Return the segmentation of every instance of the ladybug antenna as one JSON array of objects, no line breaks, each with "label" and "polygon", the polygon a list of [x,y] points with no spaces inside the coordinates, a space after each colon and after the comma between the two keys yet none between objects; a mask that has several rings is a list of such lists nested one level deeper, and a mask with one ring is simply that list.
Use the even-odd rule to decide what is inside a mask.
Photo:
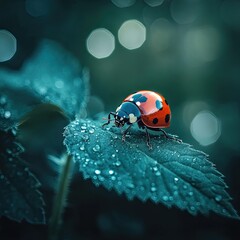
[{"label": "ladybug antenna", "polygon": [[[103,117],[102,120],[108,120],[108,118]],[[114,121],[116,119],[111,119],[108,121]]]}]

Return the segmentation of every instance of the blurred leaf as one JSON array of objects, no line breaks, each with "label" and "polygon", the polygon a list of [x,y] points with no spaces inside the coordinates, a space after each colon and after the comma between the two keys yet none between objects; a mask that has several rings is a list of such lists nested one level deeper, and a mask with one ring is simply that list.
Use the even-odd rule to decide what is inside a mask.
[{"label": "blurred leaf", "polygon": [[[82,69],[77,59],[61,47],[60,45],[53,41],[47,40],[43,40],[40,44],[34,55],[26,61],[20,73],[7,70],[1,70],[0,73],[0,114],[2,121],[2,126],[8,125],[8,127],[11,119],[13,124],[28,111],[38,104],[43,103],[52,103],[63,109],[68,116],[73,118],[81,112],[85,106],[89,90],[88,83],[88,73],[86,69]],[[3,118],[6,111],[10,112],[12,116],[6,117],[9,119]]]},{"label": "blurred leaf", "polygon": [[231,203],[229,202],[230,198],[225,190],[226,186],[222,178],[222,174],[217,171],[211,162],[207,161],[207,154],[194,149],[190,145],[167,139],[161,136],[151,136],[151,142],[153,146],[153,150],[149,150],[145,141],[146,136],[140,130],[133,130],[134,134],[123,143],[119,134],[119,129],[109,128],[105,130],[101,128],[101,122],[95,121],[75,120],[66,127],[65,134],[65,144],[69,152],[80,165],[80,170],[86,179],[90,177],[96,186],[102,185],[108,189],[114,189],[119,193],[125,193],[129,199],[136,197],[144,201],[150,199],[156,203],[160,202],[169,207],[176,206],[181,209],[185,209],[190,213],[195,215],[199,212],[207,214],[211,211],[224,216],[235,218],[239,218]]},{"label": "blurred leaf", "polygon": [[45,222],[44,202],[41,194],[38,189],[39,189],[40,185],[39,181],[35,178],[28,168],[21,159],[20,155],[23,151],[21,145],[16,142],[14,134],[10,131],[6,132],[0,131],[0,197],[0,216],[5,216],[11,219],[16,221],[20,221],[24,219],[31,223],[40,224],[44,224]]},{"label": "blurred leaf", "polygon": [[25,89],[19,89],[12,87],[1,87],[1,82],[0,85],[0,91],[1,89],[0,96],[0,130],[6,130],[10,129],[14,126],[15,126],[22,116],[33,109],[38,103],[39,105],[39,99],[30,92],[29,90]]}]

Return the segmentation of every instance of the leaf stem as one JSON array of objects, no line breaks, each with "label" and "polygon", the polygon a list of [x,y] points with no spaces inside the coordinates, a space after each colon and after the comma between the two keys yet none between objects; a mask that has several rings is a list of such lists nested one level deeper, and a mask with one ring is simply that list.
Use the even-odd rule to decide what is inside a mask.
[{"label": "leaf stem", "polygon": [[60,229],[62,222],[62,215],[65,205],[68,192],[68,187],[71,177],[72,157],[69,155],[67,155],[65,162],[62,167],[62,170],[59,176],[59,183],[54,201],[53,203],[52,214],[49,221],[49,240],[54,240],[58,239],[58,237]]}]

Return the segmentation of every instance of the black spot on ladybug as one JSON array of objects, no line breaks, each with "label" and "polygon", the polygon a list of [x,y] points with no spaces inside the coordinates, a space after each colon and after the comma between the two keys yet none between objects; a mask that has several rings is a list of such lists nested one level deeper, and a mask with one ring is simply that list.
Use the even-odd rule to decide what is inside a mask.
[{"label": "black spot on ladybug", "polygon": [[152,124],[157,124],[158,122],[158,118],[154,118],[152,122],[154,123]]},{"label": "black spot on ladybug", "polygon": [[166,99],[165,98],[165,102],[168,106],[168,103]]},{"label": "black spot on ladybug", "polygon": [[170,119],[170,115],[168,113],[165,117],[165,122],[168,123]]},{"label": "black spot on ladybug", "polygon": [[132,97],[134,102],[138,102],[136,101],[141,102],[146,102],[147,100],[147,98],[141,94],[134,94]]},{"label": "black spot on ladybug", "polygon": [[156,100],[156,107],[157,109],[162,110],[163,108],[162,102],[161,102],[158,100]]}]

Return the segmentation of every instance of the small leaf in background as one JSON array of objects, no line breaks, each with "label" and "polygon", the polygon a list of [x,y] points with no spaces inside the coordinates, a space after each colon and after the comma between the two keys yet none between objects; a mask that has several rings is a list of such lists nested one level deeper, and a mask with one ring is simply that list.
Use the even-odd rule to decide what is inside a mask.
[{"label": "small leaf in background", "polygon": [[[85,106],[89,90],[88,83],[88,73],[86,69],[82,69],[77,59],[55,42],[50,40],[42,40],[34,55],[26,61],[20,72],[15,72],[7,70],[0,70],[0,87],[1,93],[0,98],[9,97],[2,94],[2,89],[9,88],[19,90],[18,96],[22,102],[29,106],[38,103],[52,103],[63,109],[67,115],[73,118],[75,115],[79,115]],[[33,101],[29,103],[26,98],[25,92],[30,91],[32,95]],[[13,111],[13,109],[8,109],[8,111]],[[38,102],[34,102],[37,98]],[[17,102],[15,106],[19,106]]]},{"label": "small leaf in background", "polygon": [[168,207],[176,206],[181,209],[185,209],[190,213],[195,215],[199,212],[206,215],[211,211],[224,216],[235,218],[239,218],[236,212],[230,202],[231,198],[225,190],[226,186],[222,178],[222,174],[217,171],[211,162],[208,161],[208,156],[203,152],[193,149],[190,145],[172,140],[166,139],[162,136],[151,136],[151,142],[154,150],[149,150],[146,144],[146,138],[145,134],[138,130],[131,131],[131,135],[123,144],[119,129],[109,128],[105,130],[101,127],[102,122],[86,120],[75,120],[66,127],[65,134],[65,141],[69,154],[73,155],[75,161],[79,162],[81,171],[86,179],[90,177],[96,186],[102,185],[108,189],[114,189],[119,193],[125,193],[129,199],[136,197],[144,201],[150,199],[156,203],[160,202]]},{"label": "small leaf in background", "polygon": [[11,219],[16,221],[20,221],[24,219],[30,223],[41,224],[45,224],[45,218],[44,203],[42,195],[39,191],[40,183],[29,170],[22,160],[20,155],[23,151],[21,145],[16,142],[14,134],[10,131],[6,132],[0,131],[0,197],[0,216],[5,216]]}]

